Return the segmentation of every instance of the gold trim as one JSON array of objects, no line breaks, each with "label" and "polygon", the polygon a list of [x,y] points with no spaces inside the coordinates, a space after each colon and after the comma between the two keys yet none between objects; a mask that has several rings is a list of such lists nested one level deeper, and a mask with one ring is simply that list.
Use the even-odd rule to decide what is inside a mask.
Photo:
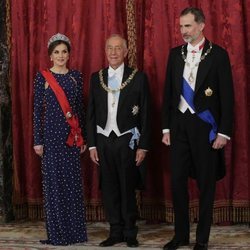
[{"label": "gold trim", "polygon": [[10,0],[6,0],[6,27],[7,41],[7,45],[9,49],[10,52],[11,49],[11,24],[10,9]]},{"label": "gold trim", "polygon": [[6,0],[6,21],[5,19],[6,27],[6,35],[8,51],[9,61],[9,69],[8,76],[9,74],[8,80],[8,84],[10,88],[11,86],[11,77],[10,73],[11,65],[11,13],[11,5],[10,0]]},{"label": "gold trim", "polygon": [[136,37],[137,39],[136,31],[136,27],[135,8],[135,1],[133,0],[127,0],[126,3],[127,22],[127,26],[128,42],[128,63],[130,67],[136,68],[137,66],[137,60],[136,56],[137,52],[136,45]]}]

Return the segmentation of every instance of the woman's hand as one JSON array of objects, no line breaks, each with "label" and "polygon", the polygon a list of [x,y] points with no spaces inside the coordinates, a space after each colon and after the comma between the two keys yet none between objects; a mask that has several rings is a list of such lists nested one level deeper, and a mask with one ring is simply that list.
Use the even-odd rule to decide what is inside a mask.
[{"label": "woman's hand", "polygon": [[35,153],[41,157],[42,157],[43,153],[43,145],[36,145],[32,148],[34,148]]}]

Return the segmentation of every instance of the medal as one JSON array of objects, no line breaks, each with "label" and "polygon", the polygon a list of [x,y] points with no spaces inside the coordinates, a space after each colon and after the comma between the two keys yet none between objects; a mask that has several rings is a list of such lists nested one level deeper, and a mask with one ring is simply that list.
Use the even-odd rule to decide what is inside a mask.
[{"label": "medal", "polygon": [[209,86],[205,91],[205,95],[209,97],[210,96],[212,96],[213,92],[213,91]]},{"label": "medal", "polygon": [[132,109],[132,113],[134,116],[138,114],[139,112],[139,106],[135,105],[134,105]]},{"label": "medal", "polygon": [[66,118],[69,119],[72,117],[71,111],[70,113],[69,110],[66,114]]}]

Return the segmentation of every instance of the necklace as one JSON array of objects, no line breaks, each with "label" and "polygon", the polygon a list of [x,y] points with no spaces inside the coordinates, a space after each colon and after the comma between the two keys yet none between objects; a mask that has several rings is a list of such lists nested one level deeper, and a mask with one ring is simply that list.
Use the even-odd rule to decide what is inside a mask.
[{"label": "necklace", "polygon": [[182,57],[187,66],[190,68],[190,73],[188,79],[189,82],[192,83],[195,81],[195,77],[194,76],[193,71],[195,67],[198,67],[199,63],[203,60],[204,60],[207,55],[211,52],[212,48],[212,43],[213,42],[209,41],[209,47],[204,54],[200,57],[199,61],[195,63],[193,67],[192,68],[190,64],[187,60],[187,56],[184,53],[184,45],[182,46],[181,51]]},{"label": "necklace", "polygon": [[134,77],[136,73],[139,70],[135,69],[133,71],[126,80],[122,83],[121,83],[120,87],[116,88],[113,89],[109,87],[104,83],[103,75],[103,71],[102,68],[99,72],[99,75],[100,83],[103,89],[108,92],[112,94],[113,98],[112,103],[112,107],[116,106],[115,105],[116,99],[115,94],[125,88],[131,81]]},{"label": "necklace", "polygon": [[53,67],[49,69],[51,70],[50,71],[56,74],[59,74],[64,75],[68,73],[69,72],[69,68],[68,70],[67,68],[62,70],[58,69],[56,69]]}]

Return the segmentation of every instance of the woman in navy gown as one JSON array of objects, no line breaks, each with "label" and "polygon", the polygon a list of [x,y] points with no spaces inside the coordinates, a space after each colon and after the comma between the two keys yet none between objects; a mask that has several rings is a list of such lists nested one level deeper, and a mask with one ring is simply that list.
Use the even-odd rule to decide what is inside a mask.
[{"label": "woman in navy gown", "polygon": [[[71,146],[66,144],[71,128],[55,94],[50,85],[41,72],[38,72],[35,78],[34,85],[34,147],[35,153],[42,157],[42,166],[43,188],[45,214],[47,234],[47,240],[41,240],[42,243],[56,245],[68,245],[87,241],[87,236],[85,218],[85,210],[83,202],[83,193],[80,160],[80,154],[85,151],[86,145],[83,144],[79,146],[75,143]],[[84,131],[83,90],[83,82],[81,72],[74,70],[67,69],[67,63],[69,56],[71,46],[70,41],[65,35],[58,33],[50,38],[48,45],[48,53],[53,64],[49,71],[55,79],[64,92],[74,115],[78,116],[82,136]]]}]

